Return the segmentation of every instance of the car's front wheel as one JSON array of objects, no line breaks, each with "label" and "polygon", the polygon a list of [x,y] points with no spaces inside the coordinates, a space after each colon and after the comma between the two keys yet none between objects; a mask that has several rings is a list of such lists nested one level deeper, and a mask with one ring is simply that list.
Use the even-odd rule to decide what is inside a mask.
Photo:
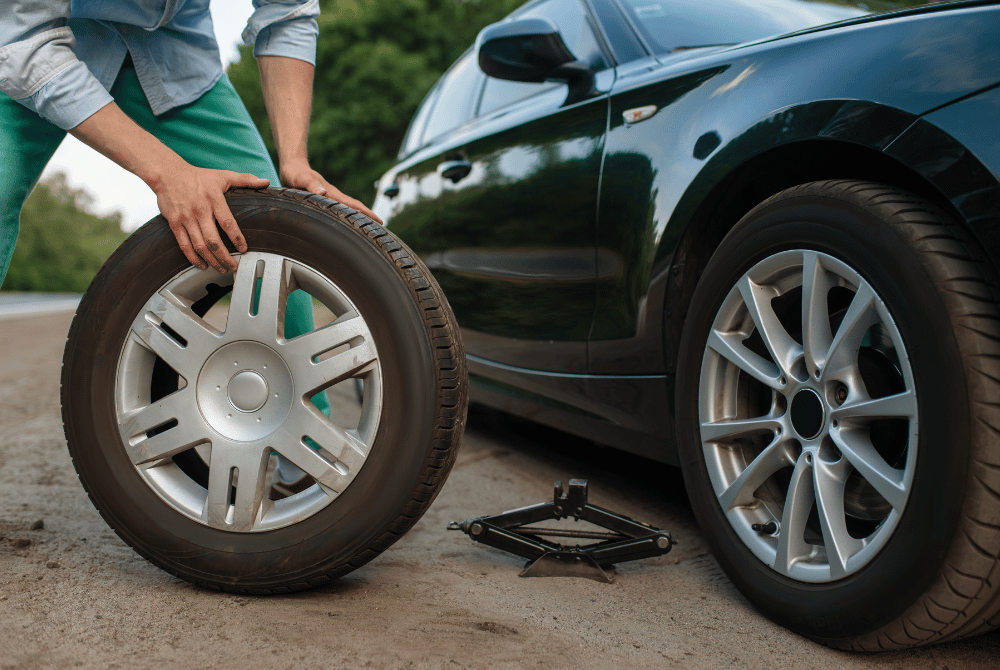
[{"label": "car's front wheel", "polygon": [[679,356],[677,409],[682,466],[694,510],[722,567],[746,596],[776,621],[831,646],[864,650],[900,648],[979,633],[996,626],[1000,600],[1000,317],[994,292],[978,263],[981,255],[941,210],[908,193],[869,182],[833,181],[802,185],[775,195],[745,216],[720,245],[700,279],[686,323]]}]

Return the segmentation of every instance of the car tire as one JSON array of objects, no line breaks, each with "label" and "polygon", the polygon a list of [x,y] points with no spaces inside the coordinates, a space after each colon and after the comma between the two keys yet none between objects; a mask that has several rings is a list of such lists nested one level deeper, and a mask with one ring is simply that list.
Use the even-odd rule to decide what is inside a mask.
[{"label": "car tire", "polygon": [[[207,588],[249,594],[283,593],[322,585],[361,566],[389,547],[414,525],[438,494],[455,460],[467,417],[467,378],[460,334],[446,299],[422,262],[381,226],[347,206],[303,191],[231,189],[226,200],[249,245],[236,273],[225,275],[190,267],[163,217],[154,218],[128,239],[107,261],[82,299],[70,330],[64,356],[61,393],[66,440],[81,482],[108,525],[135,551],[167,572]],[[338,380],[351,385],[355,376],[368,380],[358,425],[344,428],[309,404],[310,396]],[[283,339],[284,302],[295,289],[304,289],[333,312],[334,323],[296,338]],[[280,496],[266,491],[277,453],[310,474],[309,486]],[[227,292],[226,282],[234,286],[225,326],[213,330],[200,316]],[[165,378],[174,380],[172,390],[156,391]],[[165,359],[177,374],[160,375]]]},{"label": "car tire", "polygon": [[1000,625],[1000,311],[984,254],[946,212],[910,193],[884,185],[854,181],[823,181],[786,189],[757,206],[732,229],[709,261],[694,293],[679,349],[676,410],[681,464],[693,509],[718,562],[743,594],[774,621],[830,647],[863,651],[899,649],[979,634]]}]

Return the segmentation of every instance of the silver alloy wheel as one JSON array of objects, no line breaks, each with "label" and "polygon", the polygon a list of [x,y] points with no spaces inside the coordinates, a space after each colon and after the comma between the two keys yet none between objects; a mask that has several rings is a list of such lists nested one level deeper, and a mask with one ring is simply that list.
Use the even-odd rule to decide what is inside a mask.
[{"label": "silver alloy wheel", "polygon": [[[136,317],[120,353],[116,384],[116,411],[123,447],[145,482],[173,509],[206,525],[227,531],[246,532],[270,530],[303,521],[328,505],[349,486],[364,465],[382,417],[381,370],[375,342],[363,316],[340,287],[310,267],[280,255],[254,252],[242,255],[236,276],[189,268],[171,279],[147,301]],[[309,401],[314,394],[350,378],[363,378],[365,390],[358,427],[341,426],[321,413]],[[283,337],[284,312],[289,294],[301,288],[331,311],[335,319],[328,325],[289,340]],[[276,452],[316,480],[312,487],[286,498],[272,501],[267,495]],[[192,311],[192,304],[206,295],[206,286],[234,284],[225,328],[218,329]],[[157,356],[182,377],[179,390],[151,402],[151,377]],[[196,447],[209,463],[207,489],[179,468],[172,457]],[[260,294],[255,305],[255,284]]]},{"label": "silver alloy wheel", "polygon": [[804,249],[780,252],[761,261],[745,273],[723,301],[709,334],[700,376],[699,417],[703,455],[717,498],[737,535],[758,558],[780,574],[804,582],[828,582],[849,576],[870,561],[888,541],[908,501],[917,457],[918,413],[913,377],[903,340],[883,300],[855,270],[832,256]]}]

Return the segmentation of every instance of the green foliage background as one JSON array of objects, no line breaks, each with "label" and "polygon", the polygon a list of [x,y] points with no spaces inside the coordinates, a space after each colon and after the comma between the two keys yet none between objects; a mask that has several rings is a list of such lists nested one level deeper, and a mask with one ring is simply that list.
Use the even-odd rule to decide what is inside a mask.
[{"label": "green foliage background", "polygon": [[90,197],[82,191],[68,188],[64,175],[60,174],[47,182],[38,185],[28,198],[22,211],[20,231],[12,260],[2,286],[3,291],[83,292],[104,262],[128,235],[121,230],[121,217],[117,214],[104,218],[87,213],[90,203]]},{"label": "green foliage background", "polygon": [[[393,165],[413,112],[442,73],[472,44],[481,28],[504,17],[526,0],[321,0],[320,32],[309,144],[311,165],[345,193],[371,204],[375,194],[373,182]],[[259,129],[274,160],[276,153],[260,89],[259,74],[251,49],[242,47],[241,60],[227,71]]]}]

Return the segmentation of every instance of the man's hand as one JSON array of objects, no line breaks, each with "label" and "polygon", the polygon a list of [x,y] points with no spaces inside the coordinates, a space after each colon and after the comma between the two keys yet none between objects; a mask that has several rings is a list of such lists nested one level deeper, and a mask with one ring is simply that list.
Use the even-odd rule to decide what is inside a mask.
[{"label": "man's hand", "polygon": [[184,254],[193,265],[205,270],[209,265],[221,273],[236,270],[237,262],[228,252],[216,228],[216,220],[238,250],[244,253],[248,247],[222,194],[232,186],[265,187],[270,181],[248,174],[197,168],[188,163],[125,115],[115,103],[110,103],[69,132],[76,137],[145,181],[156,194],[160,211],[167,220]]},{"label": "man's hand", "polygon": [[284,186],[305,190],[318,195],[324,195],[363,213],[367,216],[380,224],[384,223],[369,208],[359,201],[346,195],[328,182],[318,172],[314,170],[304,161],[292,161],[290,165],[287,161],[281,165],[281,179]]},{"label": "man's hand", "polygon": [[246,253],[247,245],[223,195],[230,187],[246,187],[261,188],[269,185],[270,181],[253,175],[220,170],[201,169],[181,161],[175,168],[150,184],[156,194],[160,211],[167,220],[181,249],[190,262],[201,269],[206,269],[209,265],[222,274],[237,270],[237,261],[229,253],[221,239],[216,226],[216,220],[238,251]]}]

